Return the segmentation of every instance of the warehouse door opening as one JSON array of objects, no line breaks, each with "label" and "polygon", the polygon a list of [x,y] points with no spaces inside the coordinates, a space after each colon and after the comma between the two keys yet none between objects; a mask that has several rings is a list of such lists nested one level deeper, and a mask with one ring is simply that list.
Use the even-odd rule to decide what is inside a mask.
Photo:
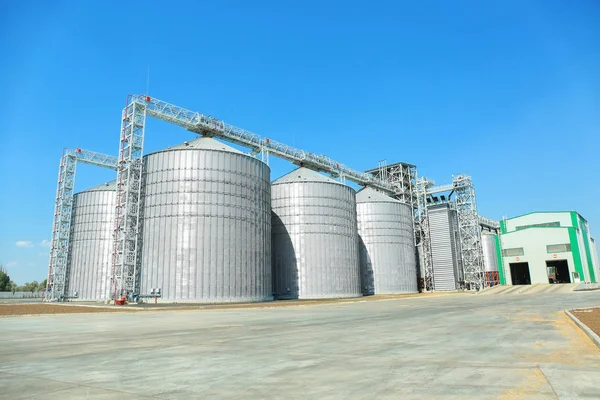
[{"label": "warehouse door opening", "polygon": [[510,268],[512,280],[512,285],[530,285],[531,281],[528,263],[526,262],[521,262],[519,263],[510,263]]},{"label": "warehouse door opening", "polygon": [[551,260],[546,262],[549,283],[571,283],[570,275],[567,260]]}]

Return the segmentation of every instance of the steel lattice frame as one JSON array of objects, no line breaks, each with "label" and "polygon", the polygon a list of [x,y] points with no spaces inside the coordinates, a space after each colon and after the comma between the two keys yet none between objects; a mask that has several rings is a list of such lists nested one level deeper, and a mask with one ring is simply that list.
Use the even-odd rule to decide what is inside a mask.
[{"label": "steel lattice frame", "polygon": [[115,230],[115,239],[113,259],[113,294],[115,299],[120,297],[139,293],[139,279],[138,279],[140,211],[142,176],[142,161],[146,113],[146,106],[128,98],[128,103],[122,113],[122,121],[117,176],[117,204]]},{"label": "steel lattice frame", "polygon": [[[459,233],[461,250],[460,249],[464,281],[459,283],[468,289],[479,290],[485,286],[485,274],[481,241],[481,226],[498,230],[499,222],[478,215],[475,191],[471,178],[465,175],[453,176],[453,184],[434,186],[434,182],[423,178],[417,179],[416,186],[417,209],[415,216],[416,234],[420,238],[421,251],[426,290],[435,290],[433,278],[434,274],[429,225],[429,221],[427,213],[427,202],[434,194],[448,192],[450,193],[446,202],[451,204],[457,211]],[[454,199],[450,200],[451,194],[455,195]]]},{"label": "steel lattice frame", "polygon": [[455,201],[458,217],[458,223],[461,247],[462,262],[462,266],[464,274],[464,282],[467,289],[474,290],[479,290],[484,288],[485,284],[485,272],[483,260],[483,254],[481,242],[481,227],[477,210],[477,205],[475,191],[471,178],[464,175],[453,176],[453,183],[455,196]]},{"label": "steel lattice frame", "polygon": [[401,162],[388,165],[384,161],[380,161],[378,168],[365,171],[365,173],[373,175],[373,177],[387,183],[395,188],[395,198],[407,204],[411,204],[415,210],[416,208],[416,200],[415,185],[417,173],[416,166]]},{"label": "steel lattice frame", "polygon": [[431,244],[427,203],[428,189],[434,184],[423,177],[416,180],[416,201],[417,207],[415,213],[415,234],[418,238],[418,244],[422,247],[420,252],[422,265],[421,265],[424,290],[429,291],[434,290],[434,284],[433,275],[434,277],[433,261],[431,249]]},{"label": "steel lattice frame", "polygon": [[99,153],[77,149],[65,149],[61,158],[59,169],[51,244],[46,291],[44,297],[44,301],[62,301],[66,296],[65,292],[68,285],[69,275],[70,237],[74,195],[74,187],[76,168],[78,162],[114,169],[117,169],[117,158]]}]

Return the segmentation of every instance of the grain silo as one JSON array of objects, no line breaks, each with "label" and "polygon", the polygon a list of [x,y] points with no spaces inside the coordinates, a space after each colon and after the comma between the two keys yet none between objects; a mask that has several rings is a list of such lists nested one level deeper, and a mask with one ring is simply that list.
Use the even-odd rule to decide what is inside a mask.
[{"label": "grain silo", "polygon": [[495,284],[499,284],[498,268],[499,266],[497,253],[497,243],[498,239],[496,234],[490,233],[484,231],[481,236],[482,242],[483,259],[486,279],[486,285]]},{"label": "grain silo", "polygon": [[69,259],[68,263],[69,275],[66,296],[74,300],[108,300],[111,289],[111,282],[113,258],[116,199],[116,182],[112,181],[75,194],[72,211]]},{"label": "grain silo", "polygon": [[296,298],[307,299],[357,297],[361,295],[355,191],[348,186],[306,168],[301,167],[273,182],[272,187],[273,232],[272,236],[274,288],[275,297],[283,299]]},{"label": "grain silo", "polygon": [[408,205],[370,188],[365,188],[356,195],[361,273],[361,288],[364,295],[372,294],[414,293],[418,291],[412,208]]},{"label": "grain silo", "polygon": [[198,139],[144,156],[144,193],[140,287],[141,296],[149,295],[153,289],[161,289],[162,301],[219,302],[244,302],[272,300],[271,245],[270,169],[265,163],[211,138],[202,137]]}]

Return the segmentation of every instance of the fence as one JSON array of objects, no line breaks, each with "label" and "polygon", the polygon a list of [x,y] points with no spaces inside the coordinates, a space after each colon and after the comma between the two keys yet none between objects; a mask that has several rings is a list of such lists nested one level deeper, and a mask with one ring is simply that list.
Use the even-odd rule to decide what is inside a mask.
[{"label": "fence", "polygon": [[30,292],[26,292],[18,291],[14,292],[14,294],[11,290],[10,292],[0,292],[0,299],[6,299],[33,298],[41,298],[43,293],[42,291]]}]

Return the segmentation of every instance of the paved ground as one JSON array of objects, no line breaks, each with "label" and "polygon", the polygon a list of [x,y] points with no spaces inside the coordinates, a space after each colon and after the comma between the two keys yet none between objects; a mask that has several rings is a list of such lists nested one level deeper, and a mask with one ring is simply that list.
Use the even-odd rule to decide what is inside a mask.
[{"label": "paved ground", "polygon": [[8,399],[80,399],[147,398],[200,399],[385,399],[438,398],[471,399],[562,398],[600,398],[600,351],[561,311],[566,309],[600,305],[600,291],[578,293],[498,296],[464,295],[262,309],[177,311],[56,315],[0,318],[0,397]]}]

